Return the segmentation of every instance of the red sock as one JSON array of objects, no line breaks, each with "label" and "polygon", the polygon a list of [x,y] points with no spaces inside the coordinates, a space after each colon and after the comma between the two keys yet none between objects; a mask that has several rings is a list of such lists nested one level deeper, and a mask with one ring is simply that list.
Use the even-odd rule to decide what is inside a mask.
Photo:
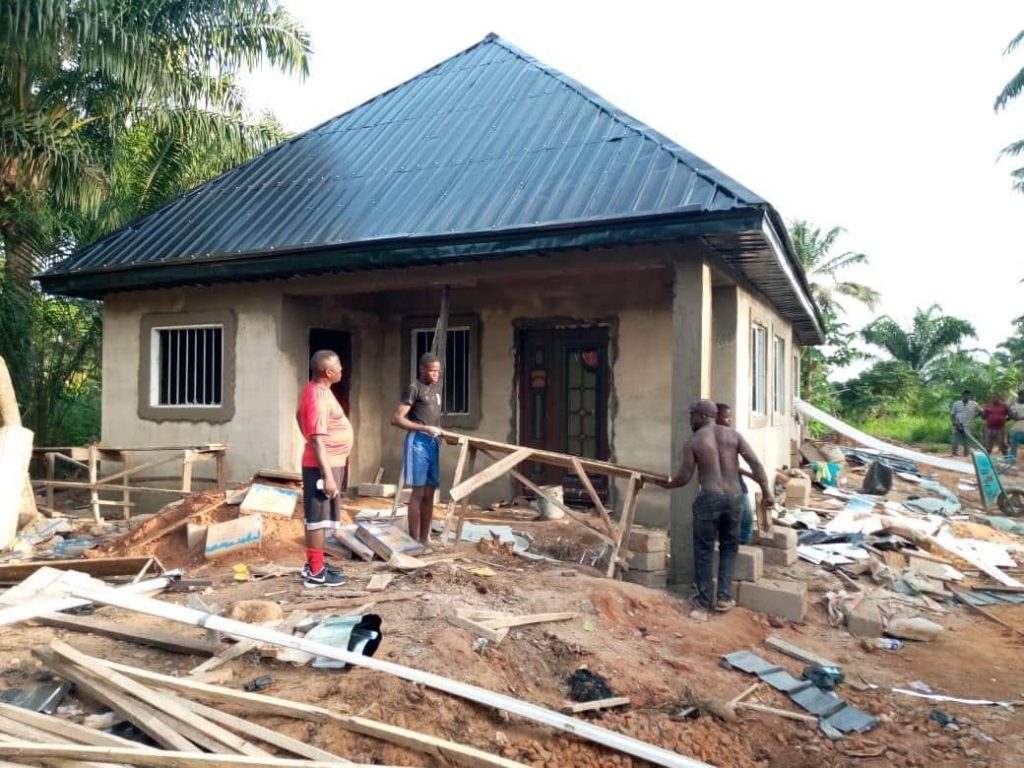
[{"label": "red sock", "polygon": [[306,552],[307,556],[307,561],[309,564],[311,573],[316,574],[320,572],[324,566],[324,551],[322,550],[311,548],[307,548]]}]

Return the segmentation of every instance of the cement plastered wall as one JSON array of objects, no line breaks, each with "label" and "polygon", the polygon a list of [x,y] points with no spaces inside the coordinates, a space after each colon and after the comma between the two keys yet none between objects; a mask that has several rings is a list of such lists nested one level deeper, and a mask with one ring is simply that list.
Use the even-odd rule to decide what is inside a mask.
[{"label": "cement plastered wall", "polygon": [[[640,269],[624,275],[580,275],[573,278],[533,278],[527,283],[514,280],[467,290],[453,289],[451,304],[453,314],[471,314],[480,317],[481,420],[477,429],[459,428],[468,434],[506,442],[518,442],[516,359],[516,330],[524,324],[568,327],[594,324],[607,326],[610,337],[611,385],[609,439],[613,462],[660,471],[668,469],[670,440],[671,330],[670,284],[666,271],[659,269]],[[400,390],[410,377],[409,361],[401,359],[401,324],[404,314],[388,312],[383,320],[381,366],[384,374],[379,391],[391,397],[384,414],[386,421],[398,401]],[[403,433],[386,425],[383,437],[383,461],[388,479],[397,478]],[[638,515],[645,519],[665,520],[668,496],[657,489],[643,493]],[[474,500],[485,503],[509,498],[513,492],[511,481],[503,480],[490,484],[474,495]],[[442,450],[443,488],[448,486],[458,454],[453,447]]]},{"label": "cement plastered wall", "polygon": [[[278,328],[281,306],[280,294],[269,289],[255,290],[250,286],[221,286],[214,288],[173,289],[108,295],[104,302],[102,415],[102,443],[113,446],[196,445],[207,443],[228,443],[227,467],[230,479],[247,479],[255,469],[278,466],[282,415],[281,368]],[[187,313],[209,310],[232,310],[237,318],[234,417],[225,423],[143,419],[139,417],[140,328],[143,316],[150,313]],[[211,476],[211,465],[201,464],[196,467],[196,476]]]}]

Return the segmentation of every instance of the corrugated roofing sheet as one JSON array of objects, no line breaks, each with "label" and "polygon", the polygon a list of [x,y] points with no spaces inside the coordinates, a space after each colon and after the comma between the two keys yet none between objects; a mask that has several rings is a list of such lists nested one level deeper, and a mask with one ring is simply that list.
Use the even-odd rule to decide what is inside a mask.
[{"label": "corrugated roofing sheet", "polygon": [[[710,165],[575,82],[492,34],[480,43],[366,103],[280,145],[87,248],[42,275],[43,284],[73,293],[79,276],[186,263],[196,265],[241,257],[268,257],[262,276],[293,274],[283,255],[319,249],[360,248],[502,234],[680,214],[693,217],[768,209],[766,202]],[[343,268],[359,268],[349,259]],[[368,258],[364,266],[381,265]]]}]

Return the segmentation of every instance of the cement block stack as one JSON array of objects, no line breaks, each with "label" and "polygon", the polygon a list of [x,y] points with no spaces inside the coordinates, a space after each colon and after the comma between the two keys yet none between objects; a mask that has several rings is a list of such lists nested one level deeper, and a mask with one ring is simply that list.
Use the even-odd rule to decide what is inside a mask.
[{"label": "cement block stack", "polygon": [[[755,611],[779,616],[794,621],[802,621],[806,612],[807,588],[805,583],[785,579],[763,578],[758,573],[758,578],[742,582],[739,587],[738,598],[739,605]],[[797,533],[794,529],[773,525],[769,532],[763,536],[755,527],[751,548],[760,553],[764,566],[791,566],[797,559]]]},{"label": "cement block stack", "polygon": [[779,526],[772,526],[767,535],[763,535],[755,528],[751,544],[761,549],[764,563],[768,566],[788,566],[796,562],[798,537],[795,529]]},{"label": "cement block stack", "polygon": [[653,588],[665,589],[667,581],[667,563],[668,537],[665,531],[634,526],[631,531],[628,545],[629,569],[623,576],[624,580]]}]

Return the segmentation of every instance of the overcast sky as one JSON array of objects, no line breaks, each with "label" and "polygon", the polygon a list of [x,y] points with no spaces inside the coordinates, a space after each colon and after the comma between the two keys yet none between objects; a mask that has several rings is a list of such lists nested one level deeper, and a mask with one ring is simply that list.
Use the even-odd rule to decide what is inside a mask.
[{"label": "overcast sky", "polygon": [[[978,346],[991,349],[1011,332],[1010,320],[1024,311],[1024,196],[1011,190],[1008,161],[996,162],[1000,148],[1024,136],[1024,100],[997,116],[991,105],[1003,85],[1024,63],[1024,46],[1011,56],[1002,55],[1008,41],[1024,27],[1024,3],[997,0],[974,3],[862,0],[858,2],[654,2],[608,3],[517,0],[513,2],[283,0],[311,33],[314,52],[310,77],[303,82],[260,72],[243,79],[254,109],[271,109],[289,130],[302,131],[347,110],[473,44],[492,31],[577,80],[721,169],[772,203],[787,220],[802,218],[826,228],[841,224],[847,231],[839,248],[867,253],[872,265],[851,275],[883,292],[882,312],[906,323],[915,308],[937,303],[948,313],[969,319],[979,330]],[[874,315],[862,310],[851,315],[850,324],[859,328]]]}]

